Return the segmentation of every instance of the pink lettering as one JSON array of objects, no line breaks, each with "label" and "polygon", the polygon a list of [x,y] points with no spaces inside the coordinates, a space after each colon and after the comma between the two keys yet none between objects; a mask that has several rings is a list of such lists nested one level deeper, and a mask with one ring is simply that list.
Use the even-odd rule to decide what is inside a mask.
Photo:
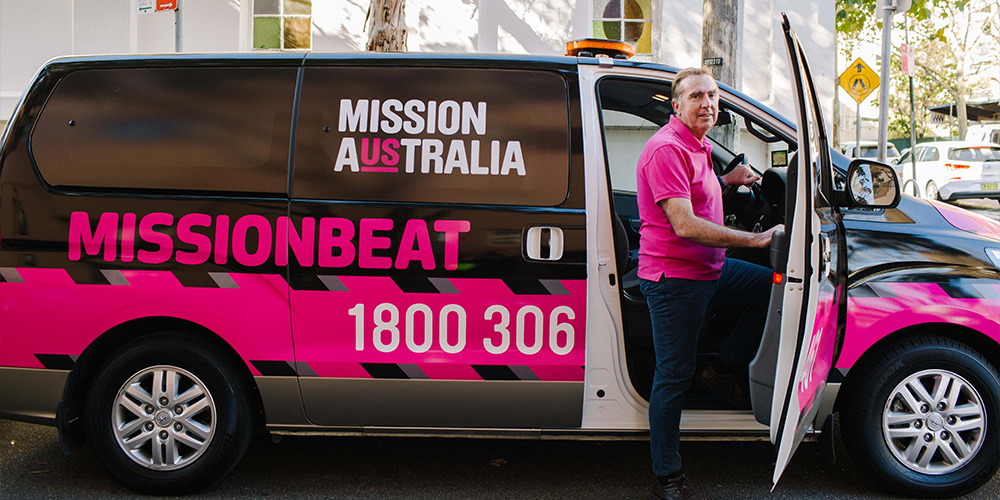
[{"label": "pink lettering", "polygon": [[[233,231],[232,249],[234,258],[240,264],[251,267],[264,264],[270,256],[272,241],[271,224],[264,216],[250,214],[240,217],[235,223]],[[247,246],[251,243],[248,239],[250,228],[256,230],[257,236],[257,247],[252,253]]]},{"label": "pink lettering", "polygon": [[[320,267],[339,268],[346,267],[353,262],[355,255],[355,248],[352,242],[355,232],[354,224],[349,220],[342,218],[332,218],[326,217],[320,219],[319,234],[319,240],[318,263]],[[334,247],[340,250],[339,255],[333,255]],[[333,230],[338,230],[338,235],[334,237]]]},{"label": "pink lettering", "polygon": [[[360,159],[363,164],[369,166],[378,164],[380,151],[379,152],[380,144],[380,138],[375,138],[371,139],[367,138],[362,138],[361,143],[361,150]],[[371,140],[371,145],[369,148],[369,143]]]},{"label": "pink lettering", "polygon": [[290,247],[301,267],[311,267],[313,263],[313,252],[315,244],[315,218],[305,216],[302,220],[302,230],[301,234],[297,232],[289,217],[278,217],[275,252],[276,265],[283,266],[289,264],[288,251]]},{"label": "pink lettering", "polygon": [[103,257],[105,261],[112,262],[116,257],[116,243],[118,219],[118,213],[102,213],[95,230],[91,231],[89,214],[85,212],[73,212],[70,218],[68,259],[75,261],[81,260],[81,245],[88,255],[97,255],[101,253],[101,247],[104,247]]},{"label": "pink lettering", "polygon": [[424,270],[431,270],[435,268],[435,262],[428,231],[426,221],[418,219],[411,219],[406,223],[401,240],[399,249],[395,263],[395,268],[400,269],[406,269],[409,265],[411,261],[418,260],[420,261]]},{"label": "pink lettering", "polygon": [[155,231],[154,226],[169,226],[173,224],[174,218],[172,214],[166,213],[150,213],[142,218],[139,224],[139,236],[141,240],[158,246],[158,250],[154,251],[139,249],[137,253],[138,260],[143,263],[156,264],[167,262],[173,254],[173,241],[170,235]]},{"label": "pink lettering", "polygon": [[121,258],[122,262],[130,262],[134,261],[135,245],[136,214],[132,213],[124,213],[122,219],[121,248]]},{"label": "pink lettering", "polygon": [[374,231],[387,231],[392,229],[394,222],[390,219],[366,219],[361,219],[360,226],[358,265],[363,268],[376,269],[387,269],[392,267],[392,259],[389,257],[381,257],[373,255],[373,250],[384,249],[388,249],[391,245],[391,239],[388,237],[374,235]]},{"label": "pink lettering", "polygon": [[229,216],[223,215],[219,215],[216,219],[216,232],[215,237],[214,260],[216,264],[223,265],[227,263],[228,259],[228,246],[229,224],[230,220]]},{"label": "pink lettering", "polygon": [[399,163],[400,157],[398,151],[400,144],[398,140],[393,138],[383,140],[382,149],[385,154],[382,157],[382,163],[387,166],[395,166]]},{"label": "pink lettering", "polygon": [[471,222],[464,220],[439,220],[434,223],[434,231],[445,233],[445,243],[444,266],[446,270],[456,270],[458,266],[458,256],[459,234],[470,231],[471,227]]},{"label": "pink lettering", "polygon": [[193,227],[209,227],[212,223],[211,215],[194,213],[182,216],[178,221],[177,230],[177,237],[180,242],[196,246],[194,251],[189,251],[177,250],[175,254],[175,259],[179,264],[194,265],[201,264],[207,262],[212,252],[212,240],[206,235],[193,231]]}]

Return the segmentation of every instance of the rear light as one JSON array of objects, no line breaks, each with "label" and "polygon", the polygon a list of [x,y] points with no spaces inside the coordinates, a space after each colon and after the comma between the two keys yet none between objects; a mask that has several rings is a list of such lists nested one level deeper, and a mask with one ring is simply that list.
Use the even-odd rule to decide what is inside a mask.
[{"label": "rear light", "polygon": [[772,283],[776,285],[779,285],[783,283],[783,278],[784,278],[783,274],[776,272],[773,275]]}]

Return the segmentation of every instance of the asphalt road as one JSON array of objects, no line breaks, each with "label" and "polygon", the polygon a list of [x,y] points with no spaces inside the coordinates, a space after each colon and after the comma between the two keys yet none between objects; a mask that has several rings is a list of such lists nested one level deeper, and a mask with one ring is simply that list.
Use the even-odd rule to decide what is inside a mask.
[{"label": "asphalt road", "polygon": [[[554,441],[386,438],[288,437],[276,445],[265,439],[258,440],[233,472],[217,484],[189,498],[200,499],[464,499],[645,499],[651,482],[647,442]],[[773,453],[771,444],[764,442],[682,442],[685,468],[700,494],[707,499],[898,499],[871,485],[848,457],[838,439],[836,465],[823,460],[816,443],[803,444],[774,492],[770,492]],[[63,457],[54,428],[0,420],[0,497],[14,499],[125,499],[137,496],[111,480],[87,448]],[[1000,499],[1000,473],[985,486],[963,499]]]},{"label": "asphalt road", "polygon": [[970,199],[968,200],[959,200],[951,203],[956,206],[957,206],[994,219],[1000,221],[1000,200],[986,199]]}]

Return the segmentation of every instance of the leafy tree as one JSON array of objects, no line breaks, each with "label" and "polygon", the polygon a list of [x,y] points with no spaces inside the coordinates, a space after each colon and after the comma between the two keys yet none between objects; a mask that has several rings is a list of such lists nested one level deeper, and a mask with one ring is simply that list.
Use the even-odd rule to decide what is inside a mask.
[{"label": "leafy tree", "polygon": [[[978,73],[996,65],[971,65],[967,56],[971,51],[980,50],[987,43],[997,43],[996,35],[1000,32],[1000,22],[994,0],[914,0],[908,13],[913,21],[910,39],[915,48],[914,57],[917,70],[914,80],[915,103],[922,118],[917,126],[917,131],[926,133],[929,120],[928,106],[956,102],[958,136],[964,139],[968,124],[966,102],[971,94],[970,80]],[[880,42],[882,0],[838,0],[836,24],[839,48],[848,55],[863,41]],[[907,85],[893,83],[889,89],[895,94],[890,98],[890,108],[894,113],[889,120],[895,132],[908,131],[908,110],[906,105],[904,116],[898,114],[905,107],[893,101],[908,101]],[[894,28],[901,29],[903,23],[895,21]]]}]

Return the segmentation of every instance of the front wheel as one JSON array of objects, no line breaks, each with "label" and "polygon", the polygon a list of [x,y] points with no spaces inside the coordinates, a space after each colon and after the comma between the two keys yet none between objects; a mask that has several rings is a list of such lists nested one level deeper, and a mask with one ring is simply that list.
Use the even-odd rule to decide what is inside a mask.
[{"label": "front wheel", "polygon": [[208,485],[224,476],[239,460],[247,448],[252,435],[252,414],[246,386],[236,364],[212,345],[196,337],[170,332],[129,342],[114,353],[91,385],[85,409],[85,423],[91,445],[103,464],[114,477],[127,486],[139,492],[162,495],[191,492]]},{"label": "front wheel", "polygon": [[877,482],[903,494],[924,497],[945,497],[959,495],[977,488],[992,478],[1000,463],[1000,374],[982,355],[963,344],[944,337],[927,336],[898,342],[888,346],[862,366],[852,379],[866,382],[850,386],[842,418],[843,435],[852,459]]}]

